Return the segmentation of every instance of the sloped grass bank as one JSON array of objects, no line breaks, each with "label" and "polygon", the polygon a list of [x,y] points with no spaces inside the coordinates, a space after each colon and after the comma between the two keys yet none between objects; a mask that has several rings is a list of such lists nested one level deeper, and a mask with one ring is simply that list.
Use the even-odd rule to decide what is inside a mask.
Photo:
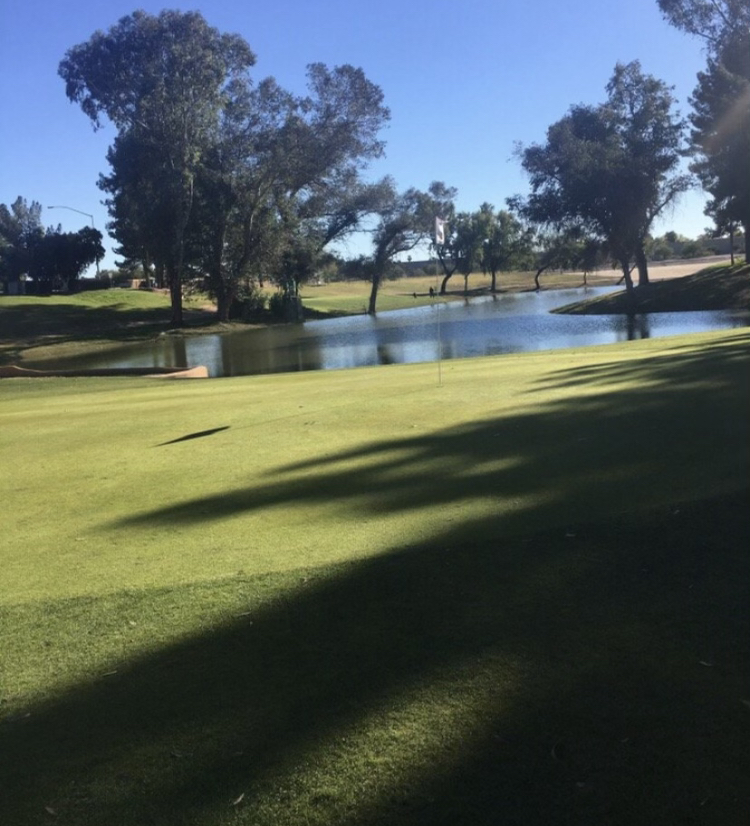
[{"label": "sloped grass bank", "polygon": [[631,302],[625,291],[575,303],[559,308],[554,312],[570,314],[620,314],[695,311],[730,310],[750,310],[750,266],[741,264],[734,267],[729,266],[709,268],[693,274],[669,280],[655,282],[635,289],[635,304]]},{"label": "sloped grass bank", "polygon": [[0,539],[2,688],[0,735],[0,822],[213,824],[638,823],[742,823],[747,810],[748,656],[748,333],[719,333],[590,349],[452,362],[440,387],[432,365],[155,386],[142,380],[10,380],[0,394],[0,448],[11,473],[1,480],[10,524]]}]

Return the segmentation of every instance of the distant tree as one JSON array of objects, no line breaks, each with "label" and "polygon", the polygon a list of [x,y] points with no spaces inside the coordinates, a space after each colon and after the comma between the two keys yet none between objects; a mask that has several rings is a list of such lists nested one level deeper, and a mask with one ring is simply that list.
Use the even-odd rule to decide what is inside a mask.
[{"label": "distant tree", "polygon": [[85,227],[77,232],[63,233],[60,227],[45,230],[41,223],[41,205],[34,201],[29,205],[24,198],[19,197],[9,208],[4,204],[0,204],[0,277],[6,285],[12,281],[18,281],[23,274],[34,280],[37,292],[49,292],[53,289],[72,290],[76,280],[87,267],[103,257],[102,234],[92,227]]},{"label": "distant tree", "polygon": [[380,211],[378,223],[373,233],[373,251],[371,257],[362,262],[371,282],[371,290],[368,306],[368,314],[375,315],[378,290],[383,278],[387,276],[389,265],[396,255],[410,251],[420,244],[429,240],[433,231],[435,217],[438,213],[439,202],[428,193],[411,188],[402,193],[398,193],[392,183],[391,196]]},{"label": "distant tree", "polygon": [[44,233],[41,221],[42,205],[34,200],[29,205],[26,200],[20,196],[9,206],[0,203],[0,279],[7,291],[9,282],[17,282],[23,274],[29,274],[33,266],[33,253]]},{"label": "distant tree", "polygon": [[[468,294],[468,279],[472,272],[476,272],[481,267],[483,237],[475,213],[461,212],[455,216],[452,244],[454,260],[456,264],[456,270],[464,277],[464,293]],[[448,278],[444,278],[440,295],[445,293],[444,287]]]},{"label": "distant tree", "polygon": [[456,216],[455,201],[458,192],[455,188],[446,186],[443,182],[433,182],[428,190],[430,195],[436,201],[435,218],[443,222],[443,239],[441,243],[434,237],[432,246],[443,274],[440,290],[440,294],[445,294],[448,282],[458,268],[458,261],[453,244],[455,237],[455,220]]},{"label": "distant tree", "polygon": [[55,290],[71,292],[75,289],[75,282],[88,267],[103,257],[102,235],[99,230],[87,226],[76,232],[47,231],[35,245],[33,266],[30,273],[36,284],[38,293],[48,293]]},{"label": "distant tree", "polygon": [[474,215],[481,246],[481,267],[483,272],[491,276],[491,292],[497,291],[497,274],[504,271],[521,270],[529,266],[533,259],[532,249],[533,233],[510,210],[496,210],[490,203],[484,203]]},{"label": "distant tree", "polygon": [[730,198],[724,202],[710,201],[703,212],[714,220],[714,227],[706,231],[710,238],[722,238],[729,235],[730,259],[731,266],[735,266],[735,236],[742,226],[739,220],[733,217],[732,202]]},{"label": "distant tree", "polygon": [[226,90],[234,78],[242,77],[256,59],[242,37],[224,34],[209,26],[198,12],[162,11],[157,17],[138,10],[123,18],[106,32],[96,32],[88,41],[70,49],[60,64],[59,73],[65,82],[68,99],[79,104],[96,129],[105,115],[115,126],[121,138],[134,138],[139,156],[148,155],[150,169],[159,168],[159,179],[150,194],[157,202],[164,244],[162,252],[172,300],[172,324],[182,325],[182,282],[185,258],[185,234],[192,210],[196,177],[203,155],[226,100]]},{"label": "distant tree", "polygon": [[540,280],[541,274],[548,270],[583,270],[585,283],[587,273],[592,271],[596,266],[601,244],[593,239],[584,238],[579,231],[572,230],[560,232],[549,231],[538,233],[535,244],[535,290],[541,290]]},{"label": "distant tree", "polygon": [[649,260],[656,261],[663,261],[674,257],[675,254],[673,244],[664,236],[654,238],[648,238],[646,245],[646,253]]},{"label": "distant tree", "polygon": [[631,261],[638,266],[640,285],[649,282],[644,245],[652,222],[690,183],[689,176],[676,174],[681,159],[683,122],[672,113],[674,98],[665,83],[642,73],[640,63],[636,61],[626,65],[618,64],[607,86],[608,100],[599,106],[573,106],[567,115],[547,129],[547,143],[519,149],[522,166],[530,177],[531,195],[519,204],[523,216],[534,223],[561,231],[575,230],[606,242],[612,256],[620,265],[628,291],[632,295]]},{"label": "distant tree", "polygon": [[383,151],[377,134],[389,117],[380,89],[366,78],[361,70],[347,65],[330,69],[317,63],[307,69],[310,94],[299,99],[280,88],[272,78],[264,80],[255,88],[236,82],[197,181],[197,207],[191,231],[199,237],[200,258],[208,275],[209,288],[216,299],[220,318],[226,318],[241,284],[252,278],[272,276],[289,302],[295,299],[299,285],[313,273],[327,246],[356,230],[367,215],[377,210],[388,188],[382,183],[365,184],[360,177],[360,169]]}]

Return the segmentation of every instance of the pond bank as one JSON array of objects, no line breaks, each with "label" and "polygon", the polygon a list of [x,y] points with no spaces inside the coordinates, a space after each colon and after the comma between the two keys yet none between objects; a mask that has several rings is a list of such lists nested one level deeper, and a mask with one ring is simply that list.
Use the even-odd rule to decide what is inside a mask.
[{"label": "pond bank", "polygon": [[705,269],[693,274],[678,278],[655,282],[635,289],[635,305],[633,305],[625,291],[597,297],[557,308],[554,312],[562,314],[590,315],[609,314],[624,314],[732,310],[750,310],[750,265],[741,265]]}]

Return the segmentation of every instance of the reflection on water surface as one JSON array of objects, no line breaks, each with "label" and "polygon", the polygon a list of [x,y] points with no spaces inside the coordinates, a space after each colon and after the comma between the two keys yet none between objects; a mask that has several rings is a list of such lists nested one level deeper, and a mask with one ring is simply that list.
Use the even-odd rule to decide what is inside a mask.
[{"label": "reflection on water surface", "polygon": [[405,363],[565,348],[746,326],[750,323],[749,313],[723,312],[664,313],[627,317],[619,315],[579,316],[550,314],[550,310],[586,297],[604,294],[618,288],[606,287],[490,296],[381,314],[376,317],[358,316],[204,336],[163,336],[155,341],[117,350],[117,354],[102,354],[56,364],[56,368],[143,367],[207,366],[212,377],[323,369],[336,369],[382,364]]}]

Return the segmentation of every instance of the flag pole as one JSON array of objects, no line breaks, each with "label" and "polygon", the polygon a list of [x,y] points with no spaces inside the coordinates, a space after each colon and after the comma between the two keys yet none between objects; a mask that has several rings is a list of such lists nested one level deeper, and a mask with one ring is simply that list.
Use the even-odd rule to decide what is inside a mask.
[{"label": "flag pole", "polygon": [[[440,320],[440,309],[439,290],[435,289],[437,329],[437,342],[438,356],[437,360],[438,370],[438,385],[442,388],[442,344]],[[439,257],[437,251],[438,241],[444,243],[444,221],[437,216],[435,219],[435,278],[436,288],[438,287],[439,279]]]}]

